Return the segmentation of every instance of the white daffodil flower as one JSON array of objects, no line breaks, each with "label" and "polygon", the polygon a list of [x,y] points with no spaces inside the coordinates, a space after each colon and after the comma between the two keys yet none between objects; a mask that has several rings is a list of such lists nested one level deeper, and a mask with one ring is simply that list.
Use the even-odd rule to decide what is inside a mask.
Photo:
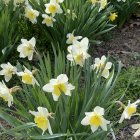
[{"label": "white daffodil flower", "polygon": [[80,41],[74,40],[74,41],[73,45],[68,46],[68,49],[67,49],[70,54],[72,50],[72,48],[76,48],[79,49],[84,52],[88,51],[89,45],[89,39],[85,37],[86,38],[84,38]]},{"label": "white daffodil flower", "polygon": [[100,60],[100,58],[95,58],[95,64],[93,65],[91,65],[91,70],[95,70],[96,68],[96,72],[98,72],[103,69],[102,74],[102,75],[104,78],[108,78],[109,76],[109,70],[111,69],[112,65],[112,64],[113,63],[109,62],[106,63],[107,58],[103,55]]},{"label": "white daffodil flower", "polygon": [[107,0],[100,0],[100,10],[104,9],[105,8],[107,4]]},{"label": "white daffodil flower", "polygon": [[136,137],[140,136],[140,124],[133,124],[132,127],[133,129],[137,129],[137,130],[134,135],[134,137]]},{"label": "white daffodil flower", "polygon": [[135,114],[137,110],[137,106],[139,105],[136,105],[140,103],[140,100],[138,100],[135,102],[131,104],[129,99],[128,103],[127,107],[126,105],[123,112],[119,121],[119,123],[122,123],[124,119],[131,119],[132,116],[135,115]]},{"label": "white daffodil flower", "polygon": [[103,114],[104,116],[104,108],[102,108],[98,106],[97,105],[94,109],[94,112],[86,112],[85,114],[86,116],[81,122],[82,125],[90,125],[91,129],[93,133],[100,127],[105,131],[107,131],[107,124],[108,124],[111,122],[109,121],[105,119],[104,120]]},{"label": "white daffodil flower", "polygon": [[22,44],[18,46],[17,50],[20,54],[20,56],[18,57],[23,58],[28,57],[28,60],[32,60],[33,56],[33,54],[35,51],[36,40],[33,36],[29,41],[25,39],[21,39]]},{"label": "white daffodil flower", "polygon": [[74,33],[69,33],[68,32],[67,37],[68,38],[66,42],[68,44],[73,44],[80,39],[82,39],[82,36],[74,36]]},{"label": "white daffodil flower", "polygon": [[53,22],[57,21],[52,17],[45,14],[44,14],[41,16],[45,19],[42,21],[42,24],[46,24],[49,28],[49,26],[52,27],[53,27]]},{"label": "white daffodil flower", "polygon": [[29,85],[33,85],[34,87],[35,84],[39,86],[39,84],[33,75],[33,73],[28,69],[24,66],[25,69],[24,72],[18,72],[17,75],[22,77],[22,82]]},{"label": "white daffodil flower", "polygon": [[46,4],[45,3],[46,10],[44,11],[48,14],[52,14],[53,18],[58,12],[58,14],[63,13],[63,12],[59,4],[55,2],[50,1],[50,3]]},{"label": "white daffodil flower", "polygon": [[5,80],[6,82],[10,81],[10,80],[12,77],[12,75],[16,74],[17,70],[17,68],[13,66],[8,62],[7,64],[2,64],[0,65],[2,69],[0,72],[0,75],[4,75]]},{"label": "white daffodil flower", "polygon": [[9,88],[6,86],[4,82],[0,82],[0,97],[3,98],[4,101],[8,102],[8,106],[9,108],[12,104],[13,102],[13,97],[11,93]]},{"label": "white daffodil flower", "polygon": [[34,120],[38,128],[42,129],[43,131],[42,136],[47,129],[48,129],[48,131],[50,134],[51,136],[53,134],[52,131],[50,123],[48,118],[52,116],[50,115],[53,113],[49,113],[47,109],[48,108],[38,107],[38,112],[33,111],[29,111],[31,114],[35,116]]},{"label": "white daffodil flower", "polygon": [[33,24],[37,23],[37,17],[39,16],[39,12],[38,11],[33,9],[29,4],[25,9],[25,17],[29,19]]},{"label": "white daffodil flower", "polygon": [[51,79],[49,83],[44,86],[43,89],[45,92],[51,92],[53,97],[54,101],[58,101],[59,96],[63,93],[66,95],[71,96],[71,90],[74,90],[75,88],[72,84],[68,83],[68,79],[67,75],[63,74],[61,74],[55,79]]},{"label": "white daffodil flower", "polygon": [[90,56],[87,52],[82,50],[83,49],[76,48],[78,47],[73,46],[72,48],[67,51],[71,51],[70,50],[72,51],[67,55],[67,59],[72,62],[72,65],[76,65],[74,64],[79,65],[82,67],[84,66],[85,60],[89,58]]},{"label": "white daffodil flower", "polygon": [[[105,8],[107,4],[107,0],[91,0],[93,6],[97,5],[95,4],[100,4],[100,8],[99,11]],[[93,8],[93,7],[92,6],[92,8]]]}]

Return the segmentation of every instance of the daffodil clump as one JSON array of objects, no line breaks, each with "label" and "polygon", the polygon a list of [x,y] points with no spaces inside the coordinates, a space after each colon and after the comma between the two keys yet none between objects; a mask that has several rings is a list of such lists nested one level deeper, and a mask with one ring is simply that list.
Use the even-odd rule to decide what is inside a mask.
[{"label": "daffodil clump", "polygon": [[[56,22],[55,16],[58,14],[62,14],[63,12],[63,10],[61,8],[60,3],[63,3],[63,0],[62,1],[56,0],[50,0],[50,2],[44,5],[45,7],[46,8],[44,13],[42,13],[42,17],[43,19],[42,24],[44,24],[49,27],[53,27],[54,22]],[[25,15],[25,17],[29,19],[33,24],[36,24],[37,22],[37,17],[39,16],[39,12],[41,14],[40,12],[32,8],[32,6],[28,3],[30,2],[26,2]]]},{"label": "daffodil clump", "polygon": [[[68,33],[66,42],[69,46],[68,47],[67,62],[69,65],[63,67],[62,62],[66,61],[64,56],[60,55],[58,59],[55,55],[57,61],[55,63],[59,62],[53,69],[55,68],[54,72],[48,69],[51,69],[50,63],[46,58],[45,62],[48,67],[44,66],[44,62],[40,61],[41,70],[32,70],[20,64],[21,68],[12,65],[8,62],[7,64],[1,64],[2,69],[0,73],[4,76],[5,81],[7,82],[12,79],[13,76],[18,76],[21,83],[22,89],[18,86],[14,86],[13,88],[8,88],[3,81],[0,84],[0,96],[3,100],[3,101],[7,102],[9,107],[16,106],[17,110],[21,116],[26,122],[25,126],[27,125],[32,126],[35,131],[39,130],[38,136],[40,134],[40,130],[42,131],[40,136],[48,134],[52,137],[59,133],[66,131],[70,126],[68,125],[63,128],[66,124],[67,120],[71,124],[74,129],[77,129],[77,126],[83,128],[79,131],[81,132],[85,129],[89,133],[94,133],[98,130],[109,131],[110,121],[106,120],[106,117],[104,108],[98,105],[102,105],[99,103],[92,105],[94,101],[94,96],[93,96],[96,92],[93,95],[92,82],[90,87],[86,81],[85,86],[89,86],[89,88],[84,88],[79,85],[81,72],[80,71],[85,68],[87,69],[91,75],[94,73],[96,78],[100,78],[100,71],[103,78],[111,80],[113,75],[109,72],[112,71],[112,62],[107,62],[107,58],[103,55],[101,59],[96,58],[93,65],[90,64],[88,68],[84,66],[89,62],[90,56],[88,52],[89,46],[89,38],[80,36],[75,36],[73,31],[73,33]],[[32,61],[36,52],[37,54],[37,47],[36,40],[33,36],[30,40],[25,39],[21,39],[21,45],[17,46],[17,50],[19,53],[19,57]],[[17,93],[24,99],[21,102],[17,97]],[[73,125],[70,121],[73,114],[75,123]],[[92,130],[90,132],[88,129],[88,124]],[[51,76],[45,77],[46,73]],[[60,64],[63,69],[59,70],[60,68]],[[63,134],[62,135],[58,135],[58,137],[64,136]],[[81,110],[79,114],[77,109]],[[90,97],[86,97],[89,93]],[[65,69],[69,70],[66,73]],[[80,89],[80,87],[83,91],[83,94]],[[91,80],[92,81],[92,76],[90,76]],[[61,58],[61,61],[57,60]],[[87,89],[89,90],[87,94]],[[90,110],[92,112],[87,112]],[[25,113],[20,113],[23,111]],[[28,122],[33,122],[31,124]],[[100,83],[98,86],[100,87]],[[85,96],[85,98],[81,97]],[[89,106],[89,102],[91,105]]]},{"label": "daffodil clump", "polygon": [[[0,99],[7,103],[8,107],[0,107],[0,118],[5,120],[12,126],[10,130],[6,130],[2,127],[1,135],[6,133],[18,139],[50,139],[73,140],[106,139],[109,135],[115,137],[112,133],[116,123],[120,124],[127,120],[129,120],[134,116],[139,116],[140,114],[137,112],[140,99],[133,103],[128,100],[128,105],[125,105],[117,99],[122,99],[119,93],[112,95],[112,92],[115,86],[117,78],[121,70],[122,65],[120,61],[116,67],[110,60],[110,58],[104,55],[98,58],[92,59],[93,56],[89,49],[91,43],[95,42],[96,36],[101,35],[114,27],[114,26],[107,22],[111,21],[112,22],[119,17],[118,11],[113,12],[112,7],[109,7],[110,3],[106,0],[74,1],[76,0],[29,0],[14,0],[13,3],[15,7],[15,11],[21,5],[21,8],[25,12],[21,14],[26,22],[29,21],[29,24],[37,24],[32,26],[40,30],[40,31],[48,42],[48,44],[52,44],[53,52],[54,57],[52,58],[49,53],[40,54],[38,51],[39,49],[38,41],[40,41],[36,36],[28,39],[21,38],[21,43],[15,43],[16,49],[19,56],[19,59],[15,67],[11,62],[6,62],[1,64],[0,74],[3,79],[0,83]],[[115,103],[119,103],[121,106],[120,110],[123,109],[122,114],[117,122],[114,122],[111,115],[114,111],[114,107]],[[134,136],[136,137],[140,135],[140,124],[135,124],[131,127],[137,130]],[[36,65],[34,61],[35,54],[38,57]],[[16,86],[8,86],[15,82]],[[7,6],[10,1],[6,0],[5,2]],[[20,60],[26,60],[21,63]],[[92,35],[94,39],[91,38]]]},{"label": "daffodil clump", "polygon": [[[35,138],[39,139],[44,137],[47,138],[51,137],[54,138],[65,137],[69,135],[65,133],[68,129],[72,138],[74,137],[73,132],[78,134],[77,138],[86,139],[86,137],[99,138],[93,133],[97,133],[103,132],[103,137],[108,135],[109,132],[112,131],[113,121],[109,117],[109,113],[114,110],[109,107],[113,104],[111,92],[115,83],[117,76],[115,76],[115,72],[113,63],[109,61],[107,57],[104,55],[100,58],[95,58],[93,65],[90,60],[89,50],[90,42],[87,37],[77,36],[76,37],[73,32],[67,34],[66,39],[67,37],[66,43],[68,44],[67,51],[67,56],[60,53],[57,55],[55,51],[55,61],[52,65],[48,54],[46,58],[41,58],[37,51],[37,46],[35,37],[33,37],[29,40],[25,39],[21,39],[21,44],[17,46],[17,50],[20,58],[29,60],[29,62],[33,60],[35,52],[39,58],[39,68],[31,70],[32,69],[20,64],[20,67],[12,66],[9,62],[1,65],[2,71],[1,69],[0,74],[4,76],[5,81],[7,82],[11,81],[12,77],[16,75],[20,79],[21,84],[19,84],[22,88],[15,86],[11,88],[7,87],[4,81],[0,82],[0,97],[3,101],[8,103],[8,107],[16,106],[16,111],[21,117],[25,121],[20,124],[16,125],[18,131],[18,127],[24,130],[25,132],[24,136],[21,134],[23,138]],[[126,119],[130,119],[134,116],[140,115],[137,113],[137,109],[140,99],[135,102],[131,104],[129,100],[127,107],[121,101],[114,101],[121,105],[121,109],[124,109],[118,123],[122,123]],[[137,130],[134,136],[136,137],[140,135],[139,130],[140,129],[139,124],[135,124],[131,127]],[[22,102],[17,97],[18,93],[22,98]],[[81,77],[86,76],[82,84]],[[121,66],[119,62],[118,76]],[[7,118],[1,117],[7,121]],[[37,135],[33,135],[36,131]],[[10,130],[10,132],[16,132],[11,130]],[[0,108],[1,112],[4,111]],[[30,129],[30,132],[27,130]]]}]

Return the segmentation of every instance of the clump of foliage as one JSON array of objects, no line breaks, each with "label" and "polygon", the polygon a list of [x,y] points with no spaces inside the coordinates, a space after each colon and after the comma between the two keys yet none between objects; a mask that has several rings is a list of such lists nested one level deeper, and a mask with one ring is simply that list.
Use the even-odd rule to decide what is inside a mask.
[{"label": "clump of foliage", "polygon": [[130,20],[130,18],[133,14],[137,14],[139,7],[140,9],[139,0],[110,0],[110,4],[114,6],[115,10],[118,14],[117,21],[118,27],[122,27],[129,18]]}]

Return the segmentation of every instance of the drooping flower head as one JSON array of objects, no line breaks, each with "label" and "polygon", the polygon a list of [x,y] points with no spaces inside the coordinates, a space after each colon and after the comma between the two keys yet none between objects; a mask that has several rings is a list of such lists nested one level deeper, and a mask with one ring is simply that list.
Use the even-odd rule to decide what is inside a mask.
[{"label": "drooping flower head", "polygon": [[52,14],[53,18],[58,12],[58,14],[63,13],[63,12],[59,4],[53,1],[49,1],[51,2],[47,4],[45,4],[46,10],[44,11],[48,14]]},{"label": "drooping flower head", "polygon": [[13,102],[13,98],[12,94],[11,94],[9,89],[5,84],[4,82],[0,82],[0,97],[3,98],[4,101],[8,102],[8,107],[10,107],[11,106]]},{"label": "drooping flower head", "polygon": [[33,74],[33,72],[32,72],[24,66],[24,72],[19,72],[17,73],[19,77],[20,75],[22,78],[22,82],[29,85],[33,85],[34,87],[35,84],[39,86],[39,84],[35,78]]},{"label": "drooping flower head", "polygon": [[33,24],[37,23],[37,17],[39,16],[39,12],[38,11],[33,9],[29,4],[25,9],[25,17],[29,19]]},{"label": "drooping flower head", "polygon": [[42,21],[42,23],[47,25],[49,27],[53,27],[53,22],[57,21],[52,17],[45,14],[44,14],[41,16],[45,19]]},{"label": "drooping flower head", "polygon": [[12,94],[18,90],[21,89],[17,86],[16,86],[10,89],[6,86],[4,82],[0,82],[0,97],[6,102],[8,102],[8,107],[10,107],[13,103],[13,98]]},{"label": "drooping flower head", "polygon": [[86,116],[81,122],[82,125],[90,125],[91,129],[93,133],[100,127],[105,131],[107,131],[107,124],[111,123],[109,122],[111,121],[106,121],[108,120],[104,119],[103,114],[104,116],[104,108],[102,108],[98,106],[95,107],[93,112],[86,112],[85,114]]},{"label": "drooping flower head", "polygon": [[20,54],[20,56],[18,57],[23,58],[28,57],[28,60],[32,60],[33,56],[33,54],[35,51],[36,40],[33,36],[29,41],[26,39],[21,39],[22,44],[18,46],[17,50]]},{"label": "drooping flower head", "polygon": [[55,79],[51,79],[49,83],[44,86],[43,89],[45,92],[51,92],[53,97],[54,101],[58,101],[58,99],[63,92],[65,95],[71,96],[71,90],[75,89],[75,88],[72,84],[68,83],[68,79],[67,75],[63,74],[61,74]]},{"label": "drooping flower head", "polygon": [[51,135],[53,134],[52,131],[50,123],[48,118],[51,117],[51,113],[48,112],[47,108],[42,107],[38,107],[38,112],[33,111],[29,111],[31,114],[35,116],[34,121],[36,123],[37,127],[43,130],[42,136],[47,129],[48,131]]},{"label": "drooping flower head", "polygon": [[136,114],[138,104],[140,103],[140,100],[138,100],[135,102],[131,104],[129,99],[128,104],[128,105],[124,107],[124,110],[119,121],[119,123],[122,123],[124,119],[131,119],[132,116]]},{"label": "drooping flower head", "polygon": [[0,75],[4,75],[5,80],[6,82],[10,81],[10,80],[12,77],[12,75],[16,74],[17,70],[17,68],[13,66],[8,62],[7,64],[2,64],[0,65],[2,69],[0,72]]},{"label": "drooping flower head", "polygon": [[102,72],[102,76],[105,78],[108,78],[109,76],[109,70],[111,69],[112,65],[112,64],[113,63],[109,62],[106,63],[107,58],[103,55],[100,60],[100,58],[95,58],[95,64],[91,65],[91,69],[94,70],[96,69],[96,72],[100,72],[98,71],[103,70]]},{"label": "drooping flower head", "polygon": [[69,33],[68,32],[67,37],[68,38],[66,42],[68,44],[74,44],[74,42],[79,41],[77,40],[82,39],[82,36],[74,36],[74,33]]}]

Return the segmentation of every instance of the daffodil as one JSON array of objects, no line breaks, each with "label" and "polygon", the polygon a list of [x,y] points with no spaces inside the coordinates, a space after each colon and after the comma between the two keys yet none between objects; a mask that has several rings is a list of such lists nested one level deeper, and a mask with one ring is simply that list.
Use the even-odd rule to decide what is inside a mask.
[{"label": "daffodil", "polygon": [[99,11],[105,8],[107,4],[107,0],[91,0],[91,1],[94,7],[96,4],[100,4],[100,8]]},{"label": "daffodil", "polygon": [[33,24],[37,23],[37,17],[39,16],[39,12],[38,11],[33,9],[29,4],[25,9],[25,17],[29,19]]},{"label": "daffodil", "polygon": [[87,53],[88,52],[74,46],[71,47],[73,48],[69,48],[71,49],[67,51],[70,51],[68,55],[67,54],[67,59],[72,62],[72,65],[76,65],[74,64],[79,65],[82,67],[84,66],[85,60],[89,58],[91,56]]},{"label": "daffodil", "polygon": [[111,13],[109,17],[109,20],[113,22],[118,16],[116,13]]},{"label": "daffodil", "polygon": [[38,112],[33,111],[29,111],[31,114],[35,116],[34,121],[36,123],[37,127],[43,130],[42,136],[47,129],[49,133],[50,134],[52,135],[53,134],[52,131],[50,123],[48,118],[52,116],[50,115],[53,113],[49,113],[47,109],[48,108],[38,107]]},{"label": "daffodil", "polygon": [[10,107],[13,103],[13,98],[12,93],[17,91],[19,88],[20,87],[16,86],[10,89],[6,86],[4,82],[0,82],[0,97],[6,102],[8,102],[8,107]]},{"label": "daffodil", "polygon": [[132,116],[136,114],[137,110],[137,106],[139,105],[136,105],[140,103],[140,100],[138,100],[135,102],[131,104],[129,99],[128,104],[127,106],[124,106],[124,110],[119,121],[119,123],[122,123],[124,119],[131,119]]},{"label": "daffodil", "polygon": [[66,42],[68,44],[74,44],[74,42],[80,39],[82,39],[82,36],[74,36],[74,31],[73,33],[69,33],[67,34],[67,38],[68,38]]},{"label": "daffodil", "polygon": [[51,1],[49,2],[51,3],[45,4],[46,10],[44,11],[48,14],[52,14],[53,18],[58,12],[58,14],[63,13],[63,12],[59,4],[55,2]]},{"label": "daffodil", "polygon": [[140,136],[140,124],[133,124],[132,127],[133,129],[137,129],[137,130],[134,135],[134,137],[136,137]]},{"label": "daffodil", "polygon": [[21,39],[22,44],[18,46],[17,50],[20,54],[20,56],[18,57],[23,58],[28,57],[28,60],[32,60],[33,56],[33,54],[35,51],[36,40],[33,36],[29,41],[25,39]]},{"label": "daffodil", "polygon": [[8,82],[12,77],[12,75],[16,74],[17,70],[17,68],[13,66],[8,62],[7,64],[2,64],[0,65],[2,69],[0,72],[0,75],[4,75],[5,81]]},{"label": "daffodil", "polygon": [[[77,39],[73,39],[73,45],[71,45],[68,48],[68,52],[71,53],[72,50],[72,48],[77,48],[77,49],[80,49],[81,51],[87,51],[89,47],[89,39],[85,37],[85,38],[82,39],[81,41],[77,41],[77,39],[81,39],[82,37],[80,36],[77,37]],[[76,38],[76,37],[75,38]]]},{"label": "daffodil", "polygon": [[33,74],[33,72],[32,72],[24,66],[24,72],[18,72],[17,75],[22,77],[22,82],[29,85],[33,85],[34,87],[35,84],[39,86],[39,84],[35,78]]},{"label": "daffodil", "polygon": [[93,112],[86,112],[85,114],[86,116],[81,122],[82,125],[90,125],[91,129],[93,133],[100,127],[105,131],[107,131],[107,125],[111,122],[109,121],[105,119],[104,120],[103,114],[104,116],[104,108],[102,108],[98,106],[97,106],[95,107]]},{"label": "daffodil", "polygon": [[112,64],[113,63],[109,62],[106,63],[107,58],[103,55],[100,60],[100,58],[95,58],[95,64],[93,65],[91,65],[91,69],[95,70],[95,68],[97,73],[99,71],[102,70],[102,75],[104,78],[108,78],[109,76],[109,70],[111,69],[112,65]]},{"label": "daffodil", "polygon": [[49,83],[44,86],[43,89],[45,92],[51,92],[53,97],[54,101],[58,101],[58,99],[63,92],[65,95],[71,96],[71,90],[75,89],[75,88],[72,84],[68,83],[68,79],[67,75],[63,74],[61,74],[55,79],[51,79]]},{"label": "daffodil", "polygon": [[107,0],[100,0],[100,10],[104,9],[105,8],[107,4]]},{"label": "daffodil", "polygon": [[57,21],[52,17],[45,14],[44,14],[41,16],[45,19],[42,21],[42,23],[48,25],[46,26],[50,27],[48,26],[53,27],[53,22]]}]

